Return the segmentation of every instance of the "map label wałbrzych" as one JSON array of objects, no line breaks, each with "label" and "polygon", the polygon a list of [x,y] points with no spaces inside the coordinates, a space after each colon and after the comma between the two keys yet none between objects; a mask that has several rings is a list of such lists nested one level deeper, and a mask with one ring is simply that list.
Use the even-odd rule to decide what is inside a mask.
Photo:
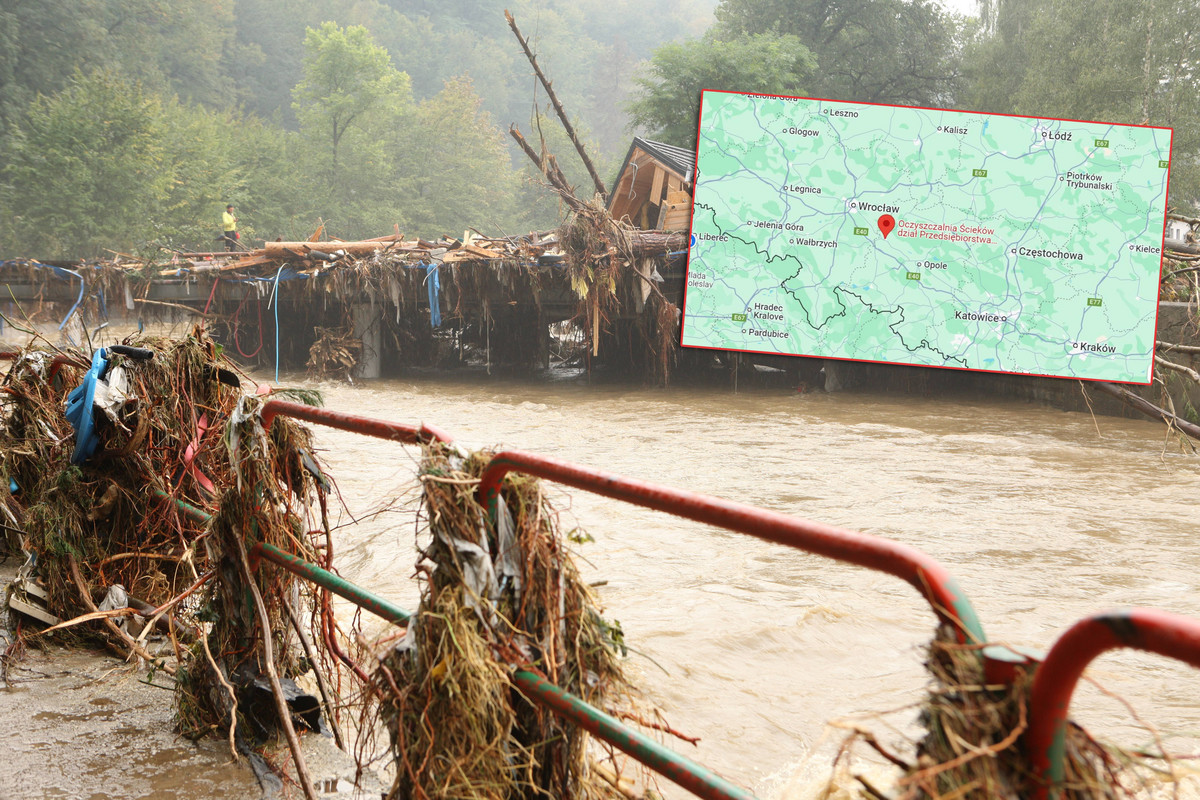
[{"label": "map label wa\u0142brzych", "polygon": [[682,334],[683,346],[812,356],[1136,383],[1151,381],[1172,131],[1166,128],[1010,116],[711,91],[702,94],[690,254]]}]

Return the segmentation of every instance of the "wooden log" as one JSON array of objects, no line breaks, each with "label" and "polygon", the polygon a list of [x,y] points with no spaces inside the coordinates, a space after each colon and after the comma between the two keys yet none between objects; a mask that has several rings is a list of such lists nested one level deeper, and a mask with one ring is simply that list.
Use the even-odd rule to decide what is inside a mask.
[{"label": "wooden log", "polygon": [[262,251],[267,257],[278,260],[295,258],[297,253],[302,256],[312,250],[318,250],[322,252],[333,252],[341,250],[350,255],[363,256],[394,249],[396,241],[356,241],[354,242],[266,242]]},{"label": "wooden log", "polygon": [[1200,246],[1193,244],[1187,243],[1167,242],[1165,248],[1164,255],[1171,253],[1179,253],[1193,255],[1200,254]]},{"label": "wooden log", "polygon": [[553,156],[549,156],[544,160],[534,151],[514,124],[510,126],[510,134],[549,182],[551,186],[574,211],[579,212],[585,206],[574,194],[571,188],[561,176],[561,172],[553,161]]},{"label": "wooden log", "polygon": [[1196,440],[1200,440],[1200,426],[1182,418],[1150,402],[1119,385],[1099,381],[1092,384],[1095,388],[1116,398],[1132,408],[1146,415],[1164,422]]},{"label": "wooden log", "polygon": [[226,271],[233,270],[270,263],[272,263],[275,259],[265,255],[263,251],[255,251],[247,256],[236,260],[221,267],[221,271]]},{"label": "wooden log", "polygon": [[683,250],[687,246],[688,235],[681,232],[674,232],[643,230],[637,230],[629,232],[633,253],[636,257],[645,257]]},{"label": "wooden log", "polygon": [[545,89],[554,109],[589,173],[593,181],[596,191],[601,197],[603,201],[607,202],[608,197],[606,188],[567,116],[566,112],[553,90],[551,83],[542,71],[527,41],[518,28],[511,13],[506,8],[505,15],[507,21],[533,68],[539,80]]},{"label": "wooden log", "polygon": [[1161,341],[1156,341],[1156,348],[1165,352],[1177,351],[1178,352],[1192,354],[1200,354],[1200,346],[1195,346],[1179,344]]}]

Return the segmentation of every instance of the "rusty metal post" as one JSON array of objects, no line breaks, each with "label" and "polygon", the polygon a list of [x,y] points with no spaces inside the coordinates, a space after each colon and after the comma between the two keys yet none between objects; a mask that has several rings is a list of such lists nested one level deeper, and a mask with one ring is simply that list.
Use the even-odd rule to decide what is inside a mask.
[{"label": "rusty metal post", "polygon": [[1074,623],[1055,643],[1035,673],[1029,703],[1029,727],[1025,737],[1026,751],[1035,780],[1030,795],[1034,800],[1048,800],[1059,795],[1058,785],[1063,780],[1067,713],[1074,689],[1086,666],[1100,654],[1117,648],[1131,648],[1167,656],[1200,667],[1200,621],[1158,610],[1136,608],[1099,614]]},{"label": "rusty metal post", "polygon": [[433,441],[450,442],[452,437],[435,427],[423,424],[418,426],[389,422],[278,399],[270,399],[263,406],[260,412],[261,421],[264,428],[269,429],[276,415],[282,415],[338,429],[407,444],[419,444]]}]

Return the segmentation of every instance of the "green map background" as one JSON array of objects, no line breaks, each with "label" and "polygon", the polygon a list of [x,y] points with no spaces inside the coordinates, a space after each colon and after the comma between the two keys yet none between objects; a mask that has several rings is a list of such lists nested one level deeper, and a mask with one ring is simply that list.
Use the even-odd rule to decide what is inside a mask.
[{"label": "green map background", "polygon": [[[1168,171],[1159,161],[1169,161],[1170,129],[1039,119],[706,91],[703,95],[692,233],[682,343],[691,346],[954,367],[1143,383],[1150,380]],[[914,223],[981,227],[993,231],[990,242],[959,242],[906,236]],[[885,239],[876,226],[882,211],[863,209],[864,203],[892,208],[900,226]],[[1108,188],[1072,188],[1067,172],[1096,175]],[[1020,249],[1077,252],[1083,260],[1021,255]],[[1007,318],[1003,322],[955,319],[954,311]],[[803,230],[753,227],[756,220]]]}]

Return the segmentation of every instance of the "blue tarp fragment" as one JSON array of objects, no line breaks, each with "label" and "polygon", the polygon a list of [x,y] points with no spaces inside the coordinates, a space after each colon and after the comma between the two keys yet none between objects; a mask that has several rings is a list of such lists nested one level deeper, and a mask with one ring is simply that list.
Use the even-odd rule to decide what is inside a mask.
[{"label": "blue tarp fragment", "polygon": [[94,400],[97,381],[102,380],[109,363],[106,349],[102,348],[94,351],[92,365],[80,385],[70,391],[65,415],[76,431],[76,443],[71,459],[72,464],[81,465],[96,451],[99,442],[94,432]]},{"label": "blue tarp fragment", "polygon": [[425,265],[426,271],[426,278],[425,282],[427,287],[431,327],[436,328],[440,326],[442,319],[440,311],[439,298],[440,281],[438,269],[439,265],[436,261]]}]

